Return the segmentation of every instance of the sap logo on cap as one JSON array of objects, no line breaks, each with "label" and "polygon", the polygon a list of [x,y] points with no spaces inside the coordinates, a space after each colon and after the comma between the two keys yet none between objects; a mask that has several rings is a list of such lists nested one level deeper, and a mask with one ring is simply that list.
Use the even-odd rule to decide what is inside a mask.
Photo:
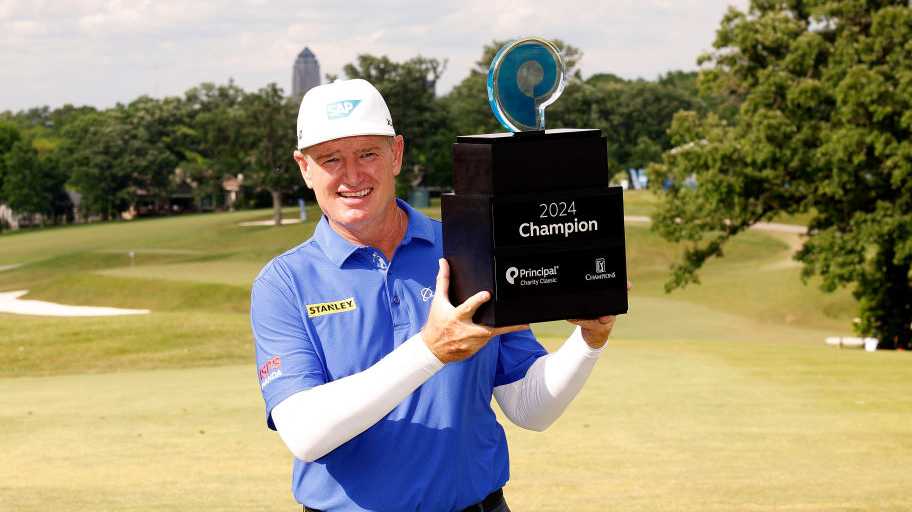
[{"label": "sap logo on cap", "polygon": [[327,104],[326,108],[327,118],[331,120],[334,119],[346,118],[361,102],[361,100],[345,100]]},{"label": "sap logo on cap", "polygon": [[515,284],[515,278],[519,275],[519,270],[515,267],[511,267],[507,269],[505,277],[509,284]]}]

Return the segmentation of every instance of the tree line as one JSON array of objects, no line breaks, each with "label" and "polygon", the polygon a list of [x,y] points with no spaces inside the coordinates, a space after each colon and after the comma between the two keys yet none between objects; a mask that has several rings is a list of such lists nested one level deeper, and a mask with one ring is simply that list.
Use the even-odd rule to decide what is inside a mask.
[{"label": "tree line", "polygon": [[[290,198],[308,196],[291,157],[295,144],[294,129],[299,98],[290,98],[274,83],[249,93],[231,82],[223,85],[205,83],[190,89],[178,97],[154,98],[146,96],[104,110],[68,105],[55,109],[44,107],[0,114],[0,202],[20,214],[33,215],[43,223],[62,223],[85,219],[118,219],[125,211],[137,214],[162,214],[181,209],[223,204],[223,181],[232,178],[247,193],[237,207],[273,205],[276,219],[281,217],[281,205]],[[495,41],[484,47],[480,61],[448,95],[436,96],[436,86],[446,67],[446,61],[419,56],[399,63],[383,56],[362,55],[342,69],[345,78],[363,78],[373,83],[385,96],[398,131],[406,137],[405,169],[398,186],[401,195],[417,184],[445,189],[452,183],[451,145],[457,135],[502,131],[489,110],[485,85],[487,68],[496,50],[507,41]],[[732,115],[722,99],[698,93],[695,72],[671,72],[654,81],[624,79],[603,73],[584,80],[577,64],[582,52],[573,46],[557,41],[566,61],[570,80],[561,100],[548,111],[548,126],[600,128],[608,135],[610,168],[615,172],[657,161],[671,143],[666,131],[675,112],[683,109]],[[79,211],[73,212],[73,200],[78,198]]]},{"label": "tree line", "polygon": [[222,181],[227,177],[242,177],[254,190],[272,194],[280,205],[282,194],[295,191],[294,169],[289,156],[293,147],[295,106],[274,83],[249,93],[231,82],[221,85],[206,83],[189,89],[183,96],[157,99],[146,96],[105,110],[67,105],[54,110],[44,107],[0,115],[0,201],[21,214],[36,214],[43,222],[56,223],[73,221],[72,192],[77,193],[83,218],[116,219],[125,211],[140,209],[152,213],[166,213],[179,208],[170,201],[176,190],[185,186],[194,206],[222,194]]},{"label": "tree line", "polygon": [[[547,111],[548,127],[600,128],[607,137],[609,170],[614,173],[647,166],[659,200],[651,229],[666,239],[687,245],[683,256],[672,267],[666,291],[699,282],[698,271],[709,259],[722,256],[726,242],[751,226],[784,214],[802,214],[810,218],[807,237],[796,257],[803,265],[803,280],[817,276],[824,292],[850,286],[859,303],[858,334],[879,337],[880,347],[912,350],[912,8],[907,0],[752,0],[746,11],[730,8],[717,31],[712,51],[700,57],[701,73],[672,71],[653,81],[624,79],[608,73],[584,78],[578,66],[581,50],[557,40],[571,78],[560,100]],[[181,97],[158,100],[146,97],[102,111],[87,107],[42,108],[0,115],[0,202],[55,222],[65,217],[70,190],[81,193],[86,214],[105,219],[142,201],[166,202],[178,178],[191,181],[197,194],[217,194],[223,177],[244,174],[246,187],[270,195],[278,216],[283,195],[304,193],[291,160],[296,104],[273,84],[250,94],[230,83],[226,85],[202,84]],[[445,96],[434,95],[447,62],[420,56],[400,63],[381,56],[363,55],[342,69],[346,77],[371,80],[387,99],[398,132],[406,136],[405,166],[399,193],[416,184],[448,188],[452,178],[450,145],[457,135],[501,131],[487,105],[485,82],[488,64],[504,40],[484,46],[481,57],[468,75]]]},{"label": "tree line", "polygon": [[[699,281],[697,272],[708,259],[722,256],[726,242],[752,225],[786,213],[809,216],[808,237],[795,258],[803,264],[802,279],[817,277],[824,291],[850,286],[860,306],[856,329],[861,335],[878,337],[880,348],[912,350],[912,7],[907,0],[827,0],[787,1],[753,0],[746,12],[730,8],[718,29],[712,51],[700,58],[706,66],[700,85],[721,94],[735,94],[740,104],[736,119],[725,119],[714,113],[682,112],[675,115],[669,133],[676,150],[665,152],[660,162],[650,166],[653,181],[673,184],[663,195],[652,226],[666,239],[687,244],[689,248],[674,268],[667,286],[668,290]],[[695,176],[699,187],[683,187],[686,177]]]}]

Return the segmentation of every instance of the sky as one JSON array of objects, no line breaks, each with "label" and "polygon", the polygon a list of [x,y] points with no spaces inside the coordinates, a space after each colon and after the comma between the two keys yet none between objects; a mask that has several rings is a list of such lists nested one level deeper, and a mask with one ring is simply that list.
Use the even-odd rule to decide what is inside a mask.
[{"label": "sky", "polygon": [[330,1],[319,0],[291,1],[239,0],[232,1],[0,0],[0,110],[19,110],[42,105],[57,107],[67,103],[105,108],[144,95],[159,97],[177,95],[202,82],[226,83],[229,79],[251,91],[274,81],[290,93],[291,70],[295,57],[306,45],[316,54],[323,74],[336,73],[363,53],[386,55],[399,62],[418,55],[447,60],[447,68],[438,85],[438,94],[444,94],[467,75],[487,42],[534,35],[561,39],[584,51],[579,67],[585,76],[606,71],[627,78],[653,79],[669,70],[694,70],[698,54],[710,50],[718,24],[729,5],[744,9],[748,0],[544,0]]}]

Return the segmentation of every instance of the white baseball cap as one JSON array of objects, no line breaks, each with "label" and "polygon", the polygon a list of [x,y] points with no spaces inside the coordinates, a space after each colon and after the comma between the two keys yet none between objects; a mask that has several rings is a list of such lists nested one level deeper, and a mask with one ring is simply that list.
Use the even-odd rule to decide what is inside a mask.
[{"label": "white baseball cap", "polygon": [[389,110],[382,96],[372,84],[362,79],[339,80],[312,88],[302,98],[297,120],[297,148],[303,149],[320,143],[339,138],[362,135],[373,135],[396,136]]}]

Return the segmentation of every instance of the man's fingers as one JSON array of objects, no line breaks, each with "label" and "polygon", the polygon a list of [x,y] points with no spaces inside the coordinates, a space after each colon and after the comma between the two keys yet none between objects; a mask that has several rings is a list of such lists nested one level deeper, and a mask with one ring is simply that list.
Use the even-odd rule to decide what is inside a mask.
[{"label": "man's fingers", "polygon": [[435,297],[440,297],[445,299],[449,299],[448,295],[449,281],[449,266],[447,260],[443,258],[438,259],[439,266],[436,283]]},{"label": "man's fingers", "polygon": [[486,291],[480,291],[467,299],[466,301],[459,305],[456,309],[457,316],[466,319],[471,318],[479,307],[490,299],[490,293]]},{"label": "man's fingers", "polygon": [[631,281],[628,280],[627,283],[627,291],[629,291],[631,290],[633,286]]},{"label": "man's fingers", "polygon": [[608,315],[592,319],[567,319],[568,322],[582,327],[593,326],[598,324],[605,325],[609,324],[615,321],[616,317],[612,315]]},{"label": "man's fingers", "polygon": [[499,327],[492,330],[493,333],[492,336],[497,336],[503,334],[530,329],[528,324],[523,325],[519,325]]}]

